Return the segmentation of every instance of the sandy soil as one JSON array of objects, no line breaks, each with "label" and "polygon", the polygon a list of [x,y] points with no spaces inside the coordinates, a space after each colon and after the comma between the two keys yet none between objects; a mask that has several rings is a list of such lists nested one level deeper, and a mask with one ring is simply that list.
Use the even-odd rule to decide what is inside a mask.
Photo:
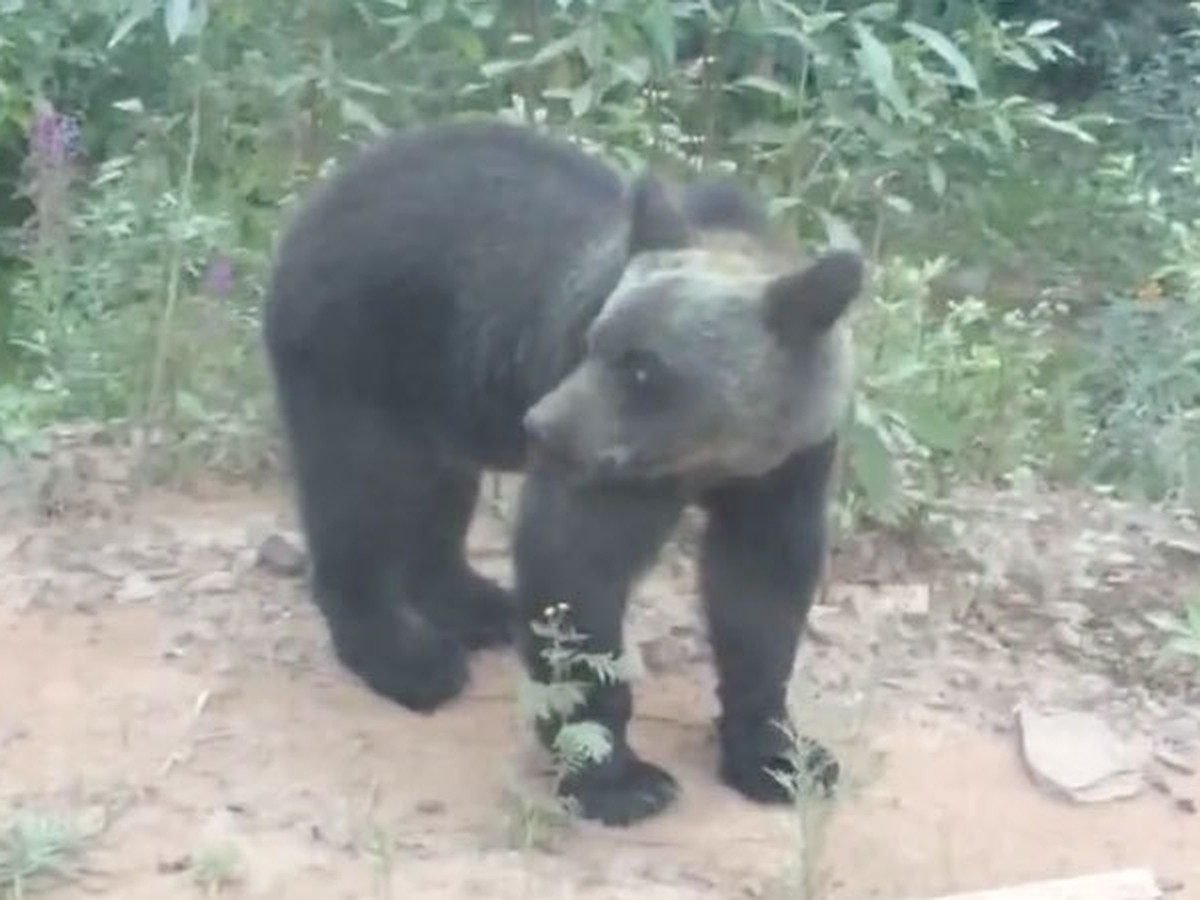
[{"label": "sandy soil", "polygon": [[[972,520],[1003,530],[1008,554],[1025,539],[1043,573],[1033,588],[1018,576],[1019,564],[969,565],[972,535],[959,529],[952,549],[906,546],[872,535],[841,544],[832,589],[817,617],[797,675],[798,716],[839,751],[850,774],[846,790],[828,813],[756,808],[716,782],[711,673],[695,608],[685,535],[640,591],[630,627],[642,659],[634,737],[640,750],[681,777],[683,797],[665,816],[626,831],[581,824],[550,832],[550,847],[530,846],[513,792],[536,799],[540,763],[515,708],[516,665],[506,652],[478,656],[469,693],[439,716],[417,717],[372,695],[336,665],[300,579],[262,565],[258,549],[269,534],[294,537],[290,502],[280,489],[151,494],[133,506],[115,502],[95,476],[34,512],[9,513],[0,531],[0,821],[25,809],[61,810],[97,823],[74,872],[46,897],[183,898],[210,895],[283,898],[803,897],[795,874],[806,864],[820,898],[910,898],[1132,865],[1151,865],[1172,897],[1200,897],[1200,778],[1172,772],[1131,800],[1082,807],[1049,795],[1031,782],[1017,749],[1010,709],[1019,699],[1099,710],[1121,729],[1143,735],[1197,725],[1196,693],[1187,679],[1136,654],[1155,637],[1134,615],[1194,588],[1198,569],[1140,511],[1058,496],[1019,535],[997,510],[1028,507],[991,496]],[[504,576],[507,533],[503,498],[482,505],[472,540],[479,565]],[[1131,534],[1146,547],[1107,544],[1082,563],[1076,544],[1091,528],[1095,535]]]}]

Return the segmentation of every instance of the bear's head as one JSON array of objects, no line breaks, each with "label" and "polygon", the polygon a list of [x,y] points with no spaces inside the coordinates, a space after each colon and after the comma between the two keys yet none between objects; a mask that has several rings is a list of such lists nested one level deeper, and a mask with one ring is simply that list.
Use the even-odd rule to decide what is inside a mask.
[{"label": "bear's head", "polygon": [[833,249],[803,264],[766,230],[764,217],[748,197],[725,183],[699,183],[676,204],[658,180],[643,175],[631,190],[629,261],[620,280],[588,329],[582,362],[526,413],[525,425],[537,452],[564,463],[586,480],[687,479],[701,481],[753,476],[767,472],[796,452],[833,436],[851,388],[852,358],[845,314],[862,287],[864,263],[857,249]]}]

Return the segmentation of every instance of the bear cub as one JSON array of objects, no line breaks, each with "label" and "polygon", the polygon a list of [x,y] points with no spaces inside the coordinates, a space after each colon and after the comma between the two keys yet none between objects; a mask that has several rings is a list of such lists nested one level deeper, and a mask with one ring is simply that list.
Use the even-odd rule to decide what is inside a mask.
[{"label": "bear cub", "polygon": [[[468,652],[516,639],[531,677],[546,679],[542,642],[530,627],[561,602],[592,652],[620,655],[626,599],[690,504],[706,513],[698,576],[718,677],[720,772],[723,781],[755,801],[783,802],[788,795],[769,770],[789,770],[786,690],[823,556],[827,498],[838,423],[850,390],[851,358],[845,313],[861,289],[864,263],[856,250],[831,249],[806,262],[773,230],[760,204],[730,181],[705,177],[676,187],[647,172],[631,180],[569,143],[520,126],[469,120],[398,132],[376,144],[313,192],[281,240],[265,312],[264,335],[296,480],[300,515],[312,558],[312,588],[340,661],[373,689],[414,711],[431,712],[460,693],[468,677]],[[604,724],[613,738],[610,757],[571,776],[561,787],[586,817],[627,825],[662,809],[678,791],[672,775],[637,756],[625,737],[633,705],[627,684],[593,683],[585,706],[571,716]],[[514,544],[515,585],[511,594],[472,569],[463,545],[484,469],[525,472]],[[808,742],[805,762],[830,789],[838,768],[824,748]],[[541,721],[540,738],[551,743],[562,721]]]}]

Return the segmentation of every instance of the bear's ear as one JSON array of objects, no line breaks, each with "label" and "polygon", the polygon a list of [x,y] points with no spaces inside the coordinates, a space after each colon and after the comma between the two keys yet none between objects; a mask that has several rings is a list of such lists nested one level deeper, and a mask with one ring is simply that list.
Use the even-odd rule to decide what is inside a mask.
[{"label": "bear's ear", "polygon": [[672,200],[664,183],[651,173],[644,173],[636,178],[631,189],[631,228],[629,242],[629,252],[631,256],[643,252],[686,248],[690,242],[689,228],[683,213]]},{"label": "bear's ear", "polygon": [[852,249],[829,250],[806,268],[778,277],[768,286],[765,299],[768,327],[787,343],[828,330],[842,316],[861,289],[864,277],[864,262],[860,253]]},{"label": "bear's ear", "polygon": [[763,205],[730,177],[712,175],[696,178],[684,188],[681,204],[687,220],[694,226],[706,229],[731,229],[759,237],[768,237],[771,229],[770,219]]}]

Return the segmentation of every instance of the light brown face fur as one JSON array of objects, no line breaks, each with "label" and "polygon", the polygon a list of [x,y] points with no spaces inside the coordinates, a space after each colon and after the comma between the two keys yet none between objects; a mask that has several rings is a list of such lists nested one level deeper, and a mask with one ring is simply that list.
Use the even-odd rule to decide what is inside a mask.
[{"label": "light brown face fur", "polygon": [[830,251],[805,267],[790,266],[782,253],[742,234],[709,234],[700,246],[640,254],[633,259],[588,332],[587,354],[579,366],[529,411],[526,421],[541,448],[571,464],[583,477],[630,479],[674,477],[698,481],[763,474],[797,451],[831,437],[846,404],[852,377],[851,345],[843,314],[861,285],[861,259],[849,251]]}]

